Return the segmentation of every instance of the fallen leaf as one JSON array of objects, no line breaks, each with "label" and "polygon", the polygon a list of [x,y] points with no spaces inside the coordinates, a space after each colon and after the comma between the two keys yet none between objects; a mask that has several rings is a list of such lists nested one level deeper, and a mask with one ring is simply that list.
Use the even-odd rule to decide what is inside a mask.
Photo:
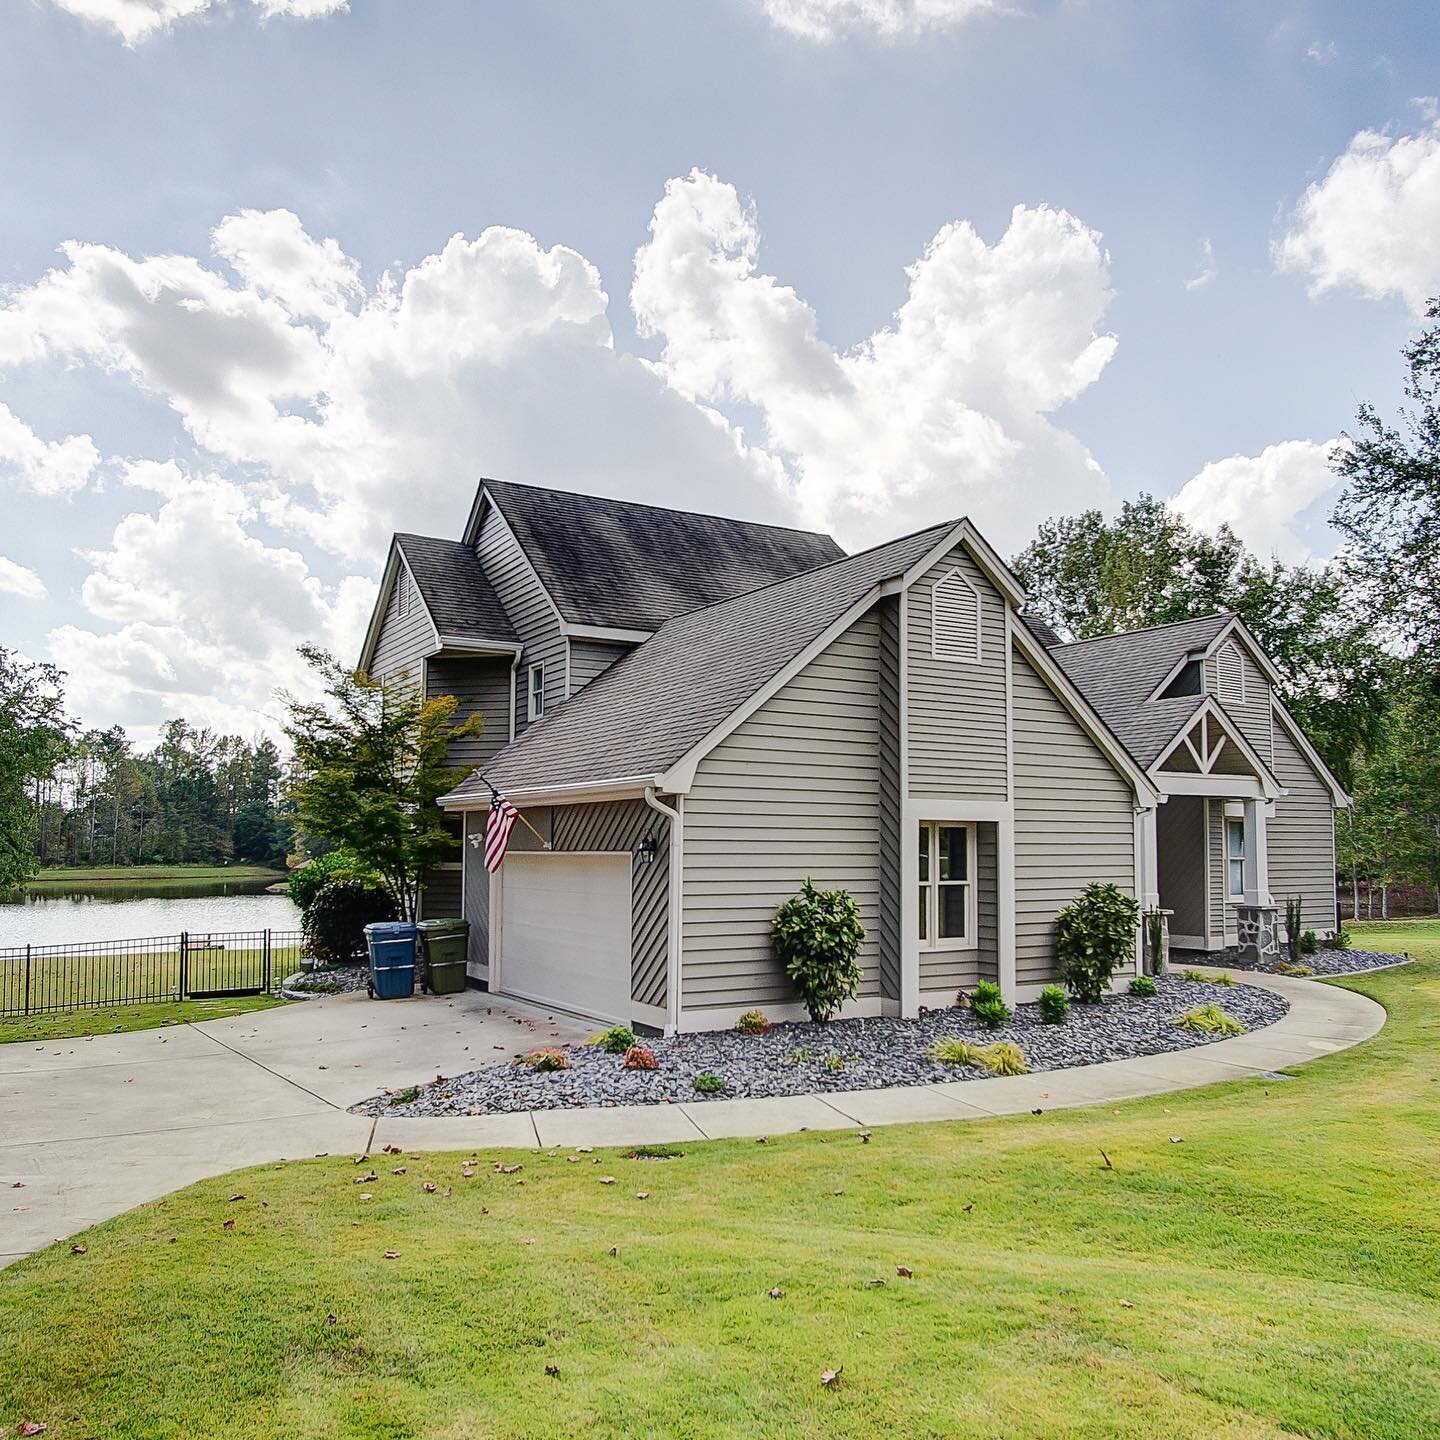
[{"label": "fallen leaf", "polygon": [[523,1163],[518,1163],[511,1165],[505,1165],[500,1162],[496,1162],[494,1168],[496,1172],[506,1175],[514,1174],[524,1169]]},{"label": "fallen leaf", "polygon": [[774,1287],[768,1293],[769,1298],[777,1300],[783,1298],[786,1294],[785,1290],[779,1287]]},{"label": "fallen leaf", "polygon": [[1170,1143],[1175,1144],[1183,1143],[1183,1137],[1179,1136],[1170,1136]]},{"label": "fallen leaf", "polygon": [[44,1434],[47,1430],[47,1424],[43,1422],[35,1422],[26,1420],[19,1423],[18,1434],[23,1437],[31,1437]]},{"label": "fallen leaf", "polygon": [[369,1201],[373,1199],[373,1194],[369,1192],[362,1192],[359,1196],[360,1201]]},{"label": "fallen leaf", "polygon": [[1122,1308],[1134,1308],[1134,1303],[1126,1299],[1120,1299],[1118,1303]]},{"label": "fallen leaf", "polygon": [[550,1377],[558,1377],[560,1372],[558,1366],[552,1363],[547,1363],[544,1368],[544,1373]]},{"label": "fallen leaf", "polygon": [[399,1252],[392,1250],[388,1250],[383,1253],[383,1258],[387,1260],[392,1260],[400,1258]]},{"label": "fallen leaf", "polygon": [[648,1200],[650,1192],[640,1191],[642,1192],[637,1192],[636,1197],[639,1200]]},{"label": "fallen leaf", "polygon": [[1102,1148],[1099,1152],[1102,1158],[1104,1168],[1108,1170],[1113,1170],[1113,1165],[1111,1159]]},{"label": "fallen leaf", "polygon": [[823,1371],[820,1380],[822,1386],[833,1388],[838,1384],[841,1375],[843,1371],[843,1366],[839,1366],[832,1370]]},{"label": "fallen leaf", "polygon": [[910,1267],[903,1265],[896,1265],[896,1275],[903,1278],[913,1278],[913,1271]]},{"label": "fallen leaf", "polygon": [[404,1176],[407,1172],[407,1167],[403,1166],[393,1168],[391,1173],[396,1176]]},{"label": "fallen leaf", "polygon": [[835,1196],[842,1196],[844,1192],[843,1188],[839,1188],[833,1192]]},{"label": "fallen leaf", "polygon": [[430,1181],[425,1181],[422,1185],[422,1190],[426,1193],[435,1193],[438,1188],[436,1182]]},{"label": "fallen leaf", "polygon": [[862,1144],[866,1144],[870,1143],[871,1137],[871,1133],[867,1131],[861,1131],[859,1137]]},{"label": "fallen leaf", "polygon": [[1038,1107],[1031,1110],[1031,1114],[1035,1116],[1040,1116],[1044,1114],[1043,1109]]},{"label": "fallen leaf", "polygon": [[335,1326],[338,1322],[338,1317],[333,1313],[331,1313],[326,1315],[325,1324],[328,1326]]},{"label": "fallen leaf", "polygon": [[871,1287],[881,1287],[886,1285],[887,1281],[883,1278],[873,1278],[866,1283]]},{"label": "fallen leaf", "polygon": [[968,1202],[962,1206],[962,1211],[967,1214],[972,1213],[974,1206],[974,1202]]},{"label": "fallen leaf", "polygon": [[236,1193],[229,1196],[230,1203],[242,1201],[246,1198],[244,1194]]},{"label": "fallen leaf", "polygon": [[75,1243],[70,1248],[71,1253],[77,1255],[82,1255],[88,1252],[88,1246],[82,1243]]},{"label": "fallen leaf", "polygon": [[401,1147],[386,1144],[382,1149],[382,1153],[389,1154],[395,1154],[397,1155],[402,1153]]},{"label": "fallen leaf", "polygon": [[442,1193],[442,1198],[448,1198],[452,1196],[453,1192],[452,1187],[446,1187]]},{"label": "fallen leaf", "polygon": [[755,1144],[764,1144],[768,1143],[768,1137],[763,1135],[756,1138]]},{"label": "fallen leaf", "polygon": [[378,1179],[378,1175],[373,1170],[366,1175],[354,1178],[352,1184],[372,1183]]},{"label": "fallen leaf", "polygon": [[223,1222],[222,1228],[226,1230],[233,1230],[236,1225],[236,1221],[233,1219],[228,1219]]},{"label": "fallen leaf", "polygon": [[611,1176],[604,1176],[600,1178],[600,1183],[603,1185],[611,1185],[615,1183],[615,1177]]}]

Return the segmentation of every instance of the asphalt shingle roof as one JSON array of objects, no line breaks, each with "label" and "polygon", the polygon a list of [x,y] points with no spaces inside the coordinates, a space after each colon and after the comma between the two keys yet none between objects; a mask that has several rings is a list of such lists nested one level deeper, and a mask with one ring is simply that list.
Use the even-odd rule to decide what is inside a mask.
[{"label": "asphalt shingle roof", "polygon": [[[502,792],[659,775],[776,675],[874,586],[907,570],[932,549],[958,522],[947,522],[668,621],[654,635],[588,685],[578,696],[525,732],[486,766],[486,775]],[[450,798],[488,794],[478,773],[456,788]]]},{"label": "asphalt shingle roof", "polygon": [[395,535],[395,542],[401,550],[439,633],[444,637],[479,641],[490,640],[512,644],[519,643],[512,623],[488,581],[475,550],[460,542],[405,533]]},{"label": "asphalt shingle roof", "polygon": [[489,479],[484,484],[565,619],[576,624],[655,631],[668,619],[739,595],[843,557],[841,547],[828,535]]}]

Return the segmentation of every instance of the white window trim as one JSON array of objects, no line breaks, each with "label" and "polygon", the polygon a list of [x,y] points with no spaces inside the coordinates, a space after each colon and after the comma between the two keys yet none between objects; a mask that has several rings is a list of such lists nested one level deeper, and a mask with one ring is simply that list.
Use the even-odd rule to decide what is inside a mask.
[{"label": "white window trim", "polygon": [[930,879],[923,882],[917,881],[917,888],[925,888],[930,896],[926,909],[932,931],[938,926],[938,893],[942,883],[939,879],[939,833],[941,829],[963,829],[966,833],[966,892],[965,938],[929,938],[918,941],[920,952],[927,953],[974,950],[978,948],[978,921],[977,826],[974,822],[938,821],[920,821],[920,831],[928,836],[929,869]]},{"label": "white window trim", "polygon": [[[1244,881],[1246,850],[1243,819],[1226,816],[1223,819],[1223,849],[1225,868],[1225,887],[1227,899],[1233,902],[1242,902],[1244,895]],[[1230,834],[1233,827],[1239,829],[1241,837],[1241,852],[1239,856],[1232,855],[1230,849]],[[1231,869],[1237,859],[1241,864],[1241,887],[1238,891],[1231,888]]]},{"label": "white window trim", "polygon": [[[544,715],[545,694],[544,690],[545,678],[545,666],[543,662],[529,665],[527,675],[527,712],[529,721],[534,722]],[[537,710],[537,693],[536,678],[539,674],[538,700],[540,705]]]},{"label": "white window trim", "polygon": [[[983,659],[983,606],[981,591],[959,567],[954,567],[936,581],[931,588],[931,656],[936,659],[959,660],[979,664]],[[953,648],[942,646],[939,640],[939,603],[942,588],[951,586],[957,581],[967,589],[975,610],[974,648]]]}]

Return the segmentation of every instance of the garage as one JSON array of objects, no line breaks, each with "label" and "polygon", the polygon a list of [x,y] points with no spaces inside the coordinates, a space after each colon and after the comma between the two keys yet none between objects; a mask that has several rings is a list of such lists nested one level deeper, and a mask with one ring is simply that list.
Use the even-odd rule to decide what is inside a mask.
[{"label": "garage", "polygon": [[500,870],[499,973],[497,988],[516,996],[616,1022],[629,1023],[631,1012],[631,856],[627,853],[522,853],[510,852]]}]

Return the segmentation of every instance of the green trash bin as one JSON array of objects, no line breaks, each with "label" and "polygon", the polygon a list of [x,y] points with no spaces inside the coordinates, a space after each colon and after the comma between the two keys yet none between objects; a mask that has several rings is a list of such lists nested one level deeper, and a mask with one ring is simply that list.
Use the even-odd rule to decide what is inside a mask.
[{"label": "green trash bin", "polygon": [[437,995],[458,993],[465,989],[469,923],[461,918],[438,918],[420,921],[417,926],[425,954],[425,988]]}]

